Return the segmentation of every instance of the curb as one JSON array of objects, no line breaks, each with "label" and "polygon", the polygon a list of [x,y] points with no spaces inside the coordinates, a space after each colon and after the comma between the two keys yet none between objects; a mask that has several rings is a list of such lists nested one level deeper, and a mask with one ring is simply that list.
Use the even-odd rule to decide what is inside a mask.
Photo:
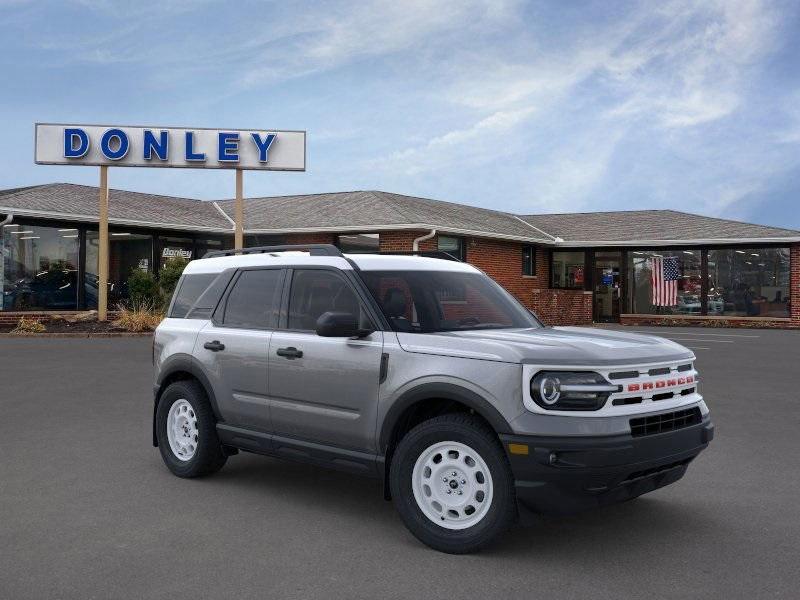
[{"label": "curb", "polygon": [[18,334],[6,333],[0,333],[0,339],[31,338],[123,338],[146,337],[152,337],[153,332],[87,332],[81,333],[61,332],[49,333],[45,332],[43,333],[22,333]]}]

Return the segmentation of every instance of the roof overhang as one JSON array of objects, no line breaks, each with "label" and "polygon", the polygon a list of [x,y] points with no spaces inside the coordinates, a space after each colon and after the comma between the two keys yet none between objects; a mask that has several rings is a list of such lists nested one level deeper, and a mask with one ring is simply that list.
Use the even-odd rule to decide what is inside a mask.
[{"label": "roof overhang", "polygon": [[800,242],[800,236],[789,236],[785,237],[730,238],[675,239],[665,240],[650,240],[646,239],[636,240],[569,240],[551,243],[554,245],[564,247],[601,247],[610,246],[635,247],[658,246],[695,246],[728,244],[741,245],[766,243],[770,244],[781,243],[795,243]]}]

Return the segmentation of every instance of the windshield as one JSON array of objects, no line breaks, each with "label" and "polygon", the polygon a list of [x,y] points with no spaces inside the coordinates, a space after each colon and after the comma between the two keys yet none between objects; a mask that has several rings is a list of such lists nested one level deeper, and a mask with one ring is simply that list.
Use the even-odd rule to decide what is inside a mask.
[{"label": "windshield", "polygon": [[441,271],[362,271],[361,275],[394,330],[400,332],[428,333],[488,329],[541,327],[541,323],[510,294],[488,277],[480,273]]}]

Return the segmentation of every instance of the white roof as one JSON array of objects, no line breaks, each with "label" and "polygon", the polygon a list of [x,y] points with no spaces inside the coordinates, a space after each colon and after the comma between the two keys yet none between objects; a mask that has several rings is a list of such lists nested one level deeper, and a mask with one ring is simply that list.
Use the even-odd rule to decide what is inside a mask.
[{"label": "white roof", "polygon": [[[344,258],[336,256],[311,256],[308,252],[296,251],[277,252],[224,256],[194,260],[189,263],[184,271],[188,274],[209,273],[217,273],[230,268],[260,266],[331,266],[344,270],[351,270],[353,265]],[[412,270],[464,272],[479,272],[476,268],[468,264],[449,260],[418,256],[363,254],[346,254],[347,258],[353,260],[360,269],[365,271],[388,270]]]}]

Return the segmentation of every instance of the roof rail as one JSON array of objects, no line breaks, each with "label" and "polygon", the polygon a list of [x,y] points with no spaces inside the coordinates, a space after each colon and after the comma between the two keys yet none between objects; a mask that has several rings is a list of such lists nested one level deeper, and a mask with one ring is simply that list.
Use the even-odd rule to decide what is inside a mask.
[{"label": "roof rail", "polygon": [[344,257],[339,248],[331,244],[297,244],[295,245],[285,245],[263,246],[233,249],[207,252],[202,258],[211,258],[215,257],[251,254],[259,254],[275,252],[296,251],[308,251],[311,256],[323,256]]}]

